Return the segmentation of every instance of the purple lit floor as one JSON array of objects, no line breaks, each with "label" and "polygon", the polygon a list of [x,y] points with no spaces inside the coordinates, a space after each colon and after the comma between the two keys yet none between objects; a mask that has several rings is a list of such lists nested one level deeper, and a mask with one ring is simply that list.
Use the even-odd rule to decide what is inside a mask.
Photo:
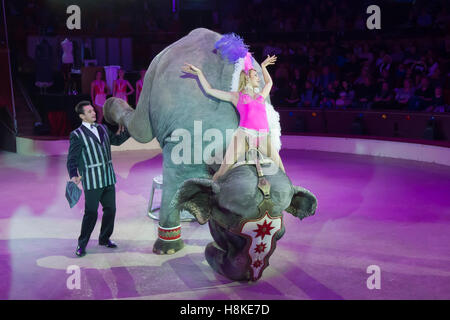
[{"label": "purple lit floor", "polygon": [[[4,152],[0,154],[0,299],[113,299],[117,298],[146,299],[433,299],[450,299],[450,167],[409,161],[332,153],[291,150],[282,150],[281,155],[293,183],[309,189],[318,197],[317,215],[301,221],[285,213],[286,234],[280,241],[261,280],[255,284],[234,282],[214,273],[205,261],[203,250],[211,240],[208,226],[195,223],[182,223],[182,235],[187,247],[174,255],[159,256],[152,253],[152,246],[156,236],[156,223],[145,215],[152,178],[161,172],[161,155],[146,151],[115,152],[113,157],[117,178],[117,218],[113,238],[120,246],[113,250],[96,245],[100,225],[98,221],[84,258],[77,258],[74,253],[83,213],[84,197],[75,208],[69,209],[64,194],[66,179],[65,157],[28,157]],[[69,274],[65,271],[70,264],[81,267],[81,289],[70,290],[65,286]],[[366,285],[369,265],[378,265],[381,271],[381,289],[369,290]],[[157,206],[161,196],[158,192],[155,202]]]}]

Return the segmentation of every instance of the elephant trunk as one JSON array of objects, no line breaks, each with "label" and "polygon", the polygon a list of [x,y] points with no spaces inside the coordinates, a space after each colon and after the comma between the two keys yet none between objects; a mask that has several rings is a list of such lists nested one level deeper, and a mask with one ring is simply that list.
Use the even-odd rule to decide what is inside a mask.
[{"label": "elephant trunk", "polygon": [[132,137],[137,141],[141,143],[146,143],[151,141],[154,137],[149,117],[148,108],[143,108],[138,105],[137,109],[135,110],[130,107],[127,102],[122,99],[114,97],[109,97],[106,101],[103,108],[104,110],[104,117],[107,122],[114,125],[121,125],[125,126]]}]

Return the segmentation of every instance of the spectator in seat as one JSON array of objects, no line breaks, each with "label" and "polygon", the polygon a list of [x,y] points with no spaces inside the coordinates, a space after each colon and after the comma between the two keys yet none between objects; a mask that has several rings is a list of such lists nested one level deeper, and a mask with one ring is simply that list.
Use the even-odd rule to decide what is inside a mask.
[{"label": "spectator in seat", "polygon": [[373,108],[376,109],[388,109],[392,108],[392,102],[393,98],[392,93],[390,90],[388,82],[383,82],[380,88],[375,96],[374,101]]},{"label": "spectator in seat", "polygon": [[333,84],[334,83],[329,82],[327,86],[323,92],[321,101],[320,102],[320,107],[328,109],[329,108],[334,108],[335,104],[336,97],[337,95],[336,90]]},{"label": "spectator in seat", "polygon": [[329,70],[329,66],[323,66],[321,76],[320,74],[319,81],[319,85],[322,89],[326,89],[328,86],[328,84],[333,82],[336,78],[335,74]]},{"label": "spectator in seat", "polygon": [[307,77],[307,81],[309,81],[314,88],[318,87],[320,83],[320,79],[317,73],[314,69],[311,69],[308,74]]},{"label": "spectator in seat", "polygon": [[412,87],[411,86],[411,82],[409,79],[405,79],[403,83],[403,87],[402,88],[398,88],[394,91],[396,91],[395,100],[397,105],[399,109],[403,110],[408,109],[408,107],[411,102],[414,95],[414,91]]},{"label": "spectator in seat", "polygon": [[297,86],[296,82],[291,82],[289,83],[290,93],[288,97],[284,99],[286,107],[287,106],[292,107],[297,105],[300,101],[299,91],[298,93],[299,88]]},{"label": "spectator in seat", "polygon": [[391,67],[392,59],[387,53],[386,56],[385,54],[382,61],[378,66],[378,71],[380,75],[386,70],[389,72]]},{"label": "spectator in seat", "polygon": [[450,111],[444,100],[444,98],[442,92],[442,87],[439,86],[435,88],[433,97],[429,107],[425,110],[428,112],[446,112]]},{"label": "spectator in seat", "polygon": [[381,87],[384,82],[388,82],[389,84],[390,77],[390,73],[388,69],[383,69],[381,73],[377,79],[377,85],[381,90]]},{"label": "spectator in seat", "polygon": [[362,51],[358,56],[359,59],[365,60],[370,63],[372,63],[373,59],[374,59],[374,55],[370,52],[369,46],[366,42],[363,47]]},{"label": "spectator in seat", "polygon": [[344,65],[342,69],[342,73],[343,73],[345,78],[350,79],[354,79],[358,74],[358,73],[361,69],[360,63],[358,62],[357,57],[355,54],[348,54],[348,60]]},{"label": "spectator in seat", "polygon": [[413,110],[423,110],[427,109],[430,105],[433,99],[433,93],[432,89],[429,85],[429,80],[425,77],[423,77],[421,81],[421,85],[420,86],[415,92],[415,103],[412,107]]},{"label": "spectator in seat", "polygon": [[344,109],[352,105],[355,93],[354,92],[347,81],[343,80],[338,90],[337,89],[336,107],[339,108],[344,108]]},{"label": "spectator in seat", "polygon": [[372,105],[374,96],[375,96],[375,91],[370,78],[369,77],[365,77],[363,81],[363,84],[359,85],[356,89],[357,107],[359,108],[366,109],[370,109]]},{"label": "spectator in seat", "polygon": [[302,94],[301,94],[299,106],[302,107],[313,107],[317,106],[318,97],[314,88],[311,82],[307,80],[305,84],[305,88]]},{"label": "spectator in seat", "polygon": [[427,71],[427,67],[426,56],[422,56],[419,60],[414,61],[411,66],[411,67],[413,74],[426,74],[428,70]]},{"label": "spectator in seat", "polygon": [[403,64],[399,64],[396,71],[395,70],[394,81],[394,85],[395,87],[399,87],[405,78],[406,76],[406,66]]}]

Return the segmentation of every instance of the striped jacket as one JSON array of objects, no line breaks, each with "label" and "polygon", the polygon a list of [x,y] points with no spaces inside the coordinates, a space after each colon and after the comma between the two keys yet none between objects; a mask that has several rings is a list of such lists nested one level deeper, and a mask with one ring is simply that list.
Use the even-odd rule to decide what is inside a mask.
[{"label": "striped jacket", "polygon": [[70,178],[78,176],[82,176],[82,184],[84,190],[91,190],[105,187],[116,183],[116,179],[112,163],[111,152],[111,145],[120,145],[126,141],[130,136],[126,130],[118,136],[112,133],[106,126],[99,124],[97,128],[100,137],[100,141],[90,130],[82,125],[70,133],[70,145],[67,160],[67,167]]}]

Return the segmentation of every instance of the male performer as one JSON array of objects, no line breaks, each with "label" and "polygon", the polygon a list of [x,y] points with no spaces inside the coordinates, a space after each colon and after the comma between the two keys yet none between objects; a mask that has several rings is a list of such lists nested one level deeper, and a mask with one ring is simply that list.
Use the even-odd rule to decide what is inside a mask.
[{"label": "male performer", "polygon": [[67,167],[71,181],[77,184],[81,181],[84,190],[85,198],[85,211],[81,228],[81,233],[78,239],[78,246],[76,250],[76,255],[81,257],[87,254],[85,250],[97,220],[99,203],[101,203],[103,208],[103,214],[100,234],[99,239],[99,245],[105,246],[109,248],[116,248],[117,246],[110,238],[113,232],[116,208],[115,199],[115,186],[116,180],[111,157],[111,145],[121,145],[130,137],[127,131],[121,125],[115,134],[110,131],[106,126],[95,123],[96,117],[96,113],[90,102],[86,101],[81,101],[76,105],[75,110],[82,120],[82,125],[70,133],[70,146],[67,161]]}]

